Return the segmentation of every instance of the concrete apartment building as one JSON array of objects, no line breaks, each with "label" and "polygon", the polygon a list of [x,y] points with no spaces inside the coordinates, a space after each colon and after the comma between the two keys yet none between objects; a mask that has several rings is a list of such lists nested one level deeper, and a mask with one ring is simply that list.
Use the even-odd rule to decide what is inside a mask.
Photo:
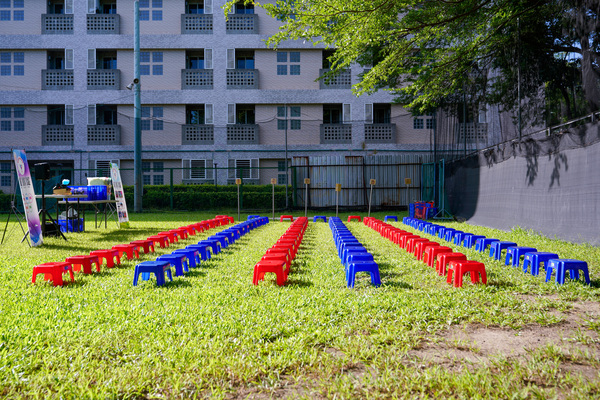
[{"label": "concrete apartment building", "polygon": [[[399,105],[392,104],[393,96],[384,91],[368,96],[356,97],[350,90],[366,67],[357,65],[327,82],[316,80],[327,69],[330,50],[299,41],[284,42],[276,51],[266,47],[265,40],[277,31],[280,22],[267,15],[263,9],[248,7],[240,3],[225,21],[222,0],[140,0],[142,132],[144,184],[167,184],[172,167],[174,183],[231,183],[241,173],[246,183],[269,183],[272,177],[284,184],[286,135],[288,156],[356,155],[413,153],[430,150],[430,132],[434,122],[430,116],[413,117]],[[133,92],[126,87],[133,81],[134,0],[0,0],[0,189],[7,193],[11,188],[11,148],[25,148],[30,162],[49,162],[53,168],[76,169],[71,182],[85,184],[86,168],[94,175],[101,174],[110,161],[119,161],[125,185],[133,185],[134,120]]]}]

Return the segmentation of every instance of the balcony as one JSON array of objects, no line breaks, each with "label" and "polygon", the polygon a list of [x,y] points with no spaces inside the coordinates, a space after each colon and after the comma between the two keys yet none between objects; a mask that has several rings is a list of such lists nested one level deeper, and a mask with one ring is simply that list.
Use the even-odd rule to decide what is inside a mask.
[{"label": "balcony", "polygon": [[[351,74],[350,70],[346,70],[337,73],[336,75],[330,76],[319,80],[320,89],[351,89]],[[320,69],[320,76],[323,76],[331,71],[330,69]]]},{"label": "balcony", "polygon": [[73,34],[73,14],[42,14],[42,34]]},{"label": "balcony", "polygon": [[213,89],[213,69],[183,69],[182,72],[182,89],[195,90],[209,90]]},{"label": "balcony", "polygon": [[74,129],[73,125],[42,125],[42,146],[48,146],[73,145],[74,137]]},{"label": "balcony", "polygon": [[213,34],[213,14],[181,14],[181,34]]},{"label": "balcony", "polygon": [[120,125],[87,125],[87,141],[88,145],[121,145],[121,129]]},{"label": "balcony", "polygon": [[191,124],[189,125],[182,125],[182,145],[210,145],[214,144],[214,125],[196,124]]},{"label": "balcony", "polygon": [[320,124],[320,144],[344,144],[352,142],[352,126],[349,124]]},{"label": "balcony", "polygon": [[120,34],[120,18],[119,14],[87,14],[87,34]]},{"label": "balcony", "polygon": [[258,70],[254,69],[228,69],[226,76],[227,89],[258,89]]},{"label": "balcony", "polygon": [[227,127],[227,144],[259,144],[259,126],[255,124],[228,124]]},{"label": "balcony", "polygon": [[73,70],[42,70],[42,90],[73,90],[74,80],[74,74]]},{"label": "balcony", "polygon": [[229,14],[226,23],[226,34],[257,34],[257,14]]},{"label": "balcony", "polygon": [[120,90],[120,70],[114,69],[99,69],[93,70],[89,69],[91,70],[87,70],[87,90]]},{"label": "balcony", "polygon": [[364,124],[365,143],[396,143],[395,124],[383,123],[376,123],[374,124]]}]

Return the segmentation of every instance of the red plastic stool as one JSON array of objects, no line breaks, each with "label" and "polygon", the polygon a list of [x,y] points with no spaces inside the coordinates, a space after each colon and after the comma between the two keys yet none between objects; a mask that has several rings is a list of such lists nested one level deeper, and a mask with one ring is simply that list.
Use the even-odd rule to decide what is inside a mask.
[{"label": "red plastic stool", "polygon": [[141,239],[143,240],[137,240],[130,242],[130,243],[138,246],[143,249],[145,255],[146,254],[151,252],[153,253],[155,252],[154,243],[152,240],[145,240]]},{"label": "red plastic stool", "polygon": [[187,239],[188,235],[187,230],[184,228],[176,228],[169,231],[174,232],[177,234],[178,239]]},{"label": "red plastic stool", "polygon": [[481,262],[470,260],[464,260],[462,261],[454,260],[449,262],[447,279],[447,283],[453,283],[453,287],[462,287],[463,279],[463,275],[470,272],[472,283],[476,284],[479,283],[479,279],[481,276],[481,282],[486,285],[487,279],[485,265]]},{"label": "red plastic stool", "polygon": [[427,243],[431,242],[428,239],[420,237],[414,237],[409,239],[408,239],[406,243],[406,251],[409,253],[414,253],[417,243]]},{"label": "red plastic stool", "polygon": [[169,247],[169,244],[170,240],[168,235],[160,235],[162,234],[151,236],[146,239],[151,240],[156,244],[160,244],[158,245],[162,248]]},{"label": "red plastic stool", "polygon": [[261,259],[261,261],[265,260],[269,260],[282,261],[286,263],[285,274],[286,281],[290,270],[291,262],[288,258],[287,254],[285,253],[271,253],[269,254],[265,254]]},{"label": "red plastic stool", "polygon": [[159,232],[158,235],[167,235],[171,244],[172,243],[179,241],[178,240],[177,232],[173,231],[161,231],[163,232]]},{"label": "red plastic stool", "polygon": [[126,254],[128,260],[132,260],[134,256],[139,259],[139,246],[138,246],[134,244],[120,244],[112,247],[113,250],[117,250],[119,252],[119,256],[123,258],[123,254]]},{"label": "red plastic stool", "polygon": [[423,261],[429,266],[433,268],[434,266],[435,268],[435,262],[438,254],[445,253],[452,253],[453,251],[450,247],[442,246],[439,246],[435,247],[428,247],[425,251],[424,257]]},{"label": "red plastic stool", "polygon": [[288,219],[288,220],[293,222],[293,216],[291,215],[281,215],[280,218],[280,222],[282,222],[286,219]]},{"label": "red plastic stool", "polygon": [[286,265],[285,261],[273,260],[261,260],[254,266],[253,283],[254,285],[258,285],[259,280],[264,280],[264,273],[275,273],[277,277],[277,286],[284,286],[286,279],[286,275],[285,273]]},{"label": "red plastic stool", "polygon": [[402,237],[407,236],[417,236],[413,234],[413,233],[405,231],[396,231],[398,232],[393,232],[391,239],[394,243],[400,245]]},{"label": "red plastic stool", "polygon": [[348,215],[348,219],[347,222],[351,222],[351,221],[355,220],[359,222],[361,222],[362,221],[361,216],[353,215],[349,216]]},{"label": "red plastic stool", "polygon": [[90,255],[97,255],[101,264],[103,259],[106,261],[107,268],[111,268],[115,266],[114,260],[116,257],[116,265],[120,265],[120,256],[118,250],[110,249],[105,249],[101,250],[97,250],[90,252]]},{"label": "red plastic stool", "polygon": [[33,268],[32,283],[36,283],[36,276],[41,273],[45,274],[44,279],[48,281],[52,281],[54,286],[63,286],[63,274],[69,272],[72,283],[74,280],[74,275],[71,263],[67,262],[49,262],[47,263],[39,264]]},{"label": "red plastic stool", "polygon": [[196,229],[194,225],[190,225],[182,227],[181,228],[186,230],[188,236],[196,235]]},{"label": "red plastic stool", "polygon": [[415,245],[414,255],[416,256],[417,260],[422,260],[424,256],[424,252],[429,248],[435,247],[439,247],[441,245],[440,244],[436,242],[429,241],[427,242],[420,242]]},{"label": "red plastic stool", "polygon": [[420,236],[412,234],[408,234],[410,235],[404,235],[400,237],[399,245],[401,248],[406,249],[407,244],[408,240],[412,239],[413,238],[420,238]]},{"label": "red plastic stool", "polygon": [[446,275],[447,270],[447,265],[450,261],[454,261],[467,260],[467,256],[461,253],[457,253],[451,252],[453,253],[444,253],[438,254],[437,259],[437,263],[436,270],[440,276]]},{"label": "red plastic stool", "polygon": [[65,262],[71,263],[74,271],[78,271],[83,270],[84,274],[92,274],[92,264],[96,263],[96,268],[97,272],[100,272],[100,263],[98,255],[79,255],[77,256],[73,256],[66,258]]}]

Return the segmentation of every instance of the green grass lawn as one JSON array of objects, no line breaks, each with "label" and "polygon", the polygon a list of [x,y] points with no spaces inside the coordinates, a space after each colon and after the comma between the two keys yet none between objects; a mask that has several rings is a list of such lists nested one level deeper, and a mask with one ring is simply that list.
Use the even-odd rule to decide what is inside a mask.
[{"label": "green grass lawn", "polygon": [[[471,259],[485,261],[489,284],[452,288],[435,271],[361,223],[346,223],[350,230],[372,252],[380,267],[383,285],[374,289],[366,274],[358,276],[355,290],[346,288],[344,274],[328,224],[310,222],[286,286],[278,287],[270,275],[256,287],[252,285],[253,266],[291,223],[272,222],[254,230],[198,268],[158,289],[153,278],[132,287],[135,261],[125,261],[121,266],[90,275],[75,274],[75,283],[56,288],[39,277],[35,285],[30,284],[33,265],[145,238],[157,232],[214,217],[214,213],[162,213],[131,214],[131,228],[118,230],[115,224],[96,229],[89,214],[85,233],[68,233],[68,241],[49,237],[41,248],[29,248],[12,222],[7,230],[12,233],[0,247],[0,398],[117,398],[121,399],[170,398],[334,398],[338,399],[373,398],[600,398],[600,248],[584,245],[575,245],[517,229],[509,233],[455,222],[443,224],[559,254],[563,258],[576,258],[589,262],[592,286],[570,281],[563,286],[544,282],[544,274],[535,277],[472,250],[459,249]],[[219,227],[142,258],[147,260],[198,241],[226,227]],[[393,225],[415,231],[399,222]],[[383,220],[385,213],[371,214]]]}]

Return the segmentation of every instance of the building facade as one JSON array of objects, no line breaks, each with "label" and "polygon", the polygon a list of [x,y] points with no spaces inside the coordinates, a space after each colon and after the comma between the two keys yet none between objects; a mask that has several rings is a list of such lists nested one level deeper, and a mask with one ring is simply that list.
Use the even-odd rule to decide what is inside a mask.
[{"label": "building facade", "polygon": [[[402,107],[393,103],[393,96],[385,91],[357,98],[350,87],[358,81],[366,67],[356,65],[329,80],[318,80],[327,70],[330,50],[299,41],[284,42],[275,50],[266,47],[265,40],[277,31],[280,22],[266,14],[263,9],[237,4],[225,20],[222,0],[141,0],[140,4],[142,132],[144,184],[189,183],[232,183],[236,177],[243,177],[246,183],[266,184],[276,177],[279,184],[285,183],[285,161],[286,147],[288,157],[324,155],[353,155],[415,153],[430,151],[433,122],[431,116],[413,117]],[[126,87],[133,81],[134,0],[0,0],[0,189],[7,192],[11,185],[11,148],[25,149],[31,162],[49,162],[53,169],[73,170],[72,183],[85,184],[85,176],[102,175],[111,161],[120,163],[124,184],[133,185],[134,121],[133,92]]]}]

